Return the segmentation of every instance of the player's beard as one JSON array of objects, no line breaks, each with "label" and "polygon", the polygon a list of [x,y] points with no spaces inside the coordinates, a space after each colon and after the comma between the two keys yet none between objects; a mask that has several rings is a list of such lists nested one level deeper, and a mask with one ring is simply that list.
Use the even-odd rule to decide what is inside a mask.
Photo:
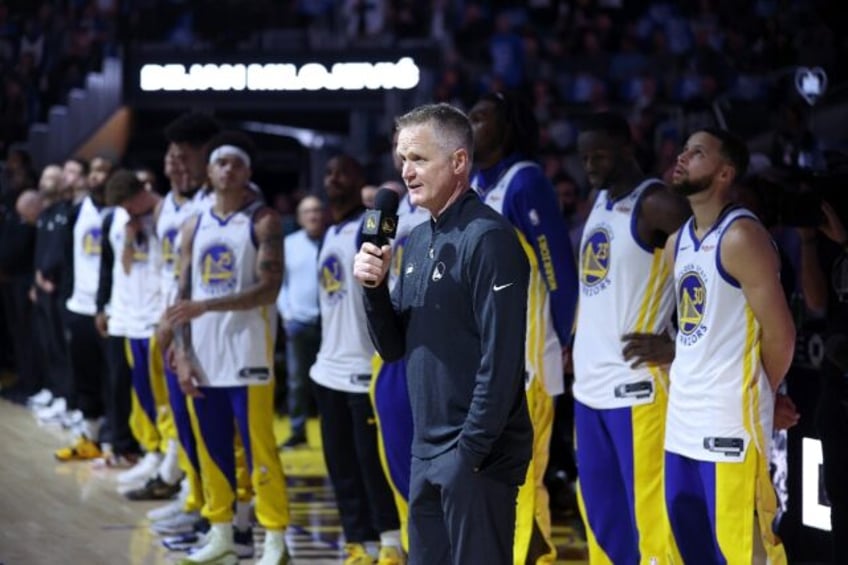
[{"label": "player's beard", "polygon": [[104,183],[100,183],[89,188],[89,193],[95,202],[100,203],[105,202],[105,181]]},{"label": "player's beard", "polygon": [[688,177],[672,184],[672,189],[677,193],[683,196],[690,196],[707,190],[712,183],[712,177],[703,178],[698,180],[691,180]]}]

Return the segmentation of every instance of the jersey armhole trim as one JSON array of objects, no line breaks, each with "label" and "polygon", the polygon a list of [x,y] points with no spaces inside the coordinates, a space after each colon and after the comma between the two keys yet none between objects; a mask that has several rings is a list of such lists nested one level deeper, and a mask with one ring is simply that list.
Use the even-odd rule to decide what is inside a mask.
[{"label": "jersey armhole trim", "polygon": [[741,213],[730,219],[727,222],[723,227],[716,246],[716,256],[715,258],[717,270],[723,280],[735,288],[741,289],[741,285],[738,280],[728,273],[724,267],[721,260],[722,241],[726,232],[733,223],[738,220],[744,218],[752,219],[756,221],[755,217],[745,213]]}]

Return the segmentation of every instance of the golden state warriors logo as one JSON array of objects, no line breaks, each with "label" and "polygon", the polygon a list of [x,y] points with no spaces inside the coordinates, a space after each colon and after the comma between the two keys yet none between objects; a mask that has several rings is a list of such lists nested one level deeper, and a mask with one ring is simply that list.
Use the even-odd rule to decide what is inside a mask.
[{"label": "golden state warriors logo", "polygon": [[215,294],[228,294],[234,290],[237,280],[235,272],[235,254],[229,246],[223,243],[217,243],[207,247],[200,255],[200,277],[202,287],[208,292]]},{"label": "golden state warriors logo", "polygon": [[329,255],[321,264],[319,272],[319,283],[321,287],[326,294],[328,299],[332,303],[337,303],[344,295],[344,271],[340,259],[335,255]]},{"label": "golden state warriors logo", "polygon": [[92,257],[96,256],[100,256],[101,252],[102,236],[102,232],[100,227],[92,227],[84,233],[82,241],[82,251],[83,255]]},{"label": "golden state warriors logo", "polygon": [[580,277],[584,294],[591,296],[599,293],[609,286],[610,282],[608,277],[610,261],[611,238],[608,230],[602,227],[598,227],[587,238],[581,253]]},{"label": "golden state warriors logo", "polygon": [[677,295],[678,305],[678,319],[681,342],[685,345],[692,345],[702,337],[707,329],[703,322],[707,297],[703,273],[698,269],[691,268],[692,270],[686,269],[679,282]]},{"label": "golden state warriors logo", "polygon": [[176,239],[178,232],[178,228],[170,228],[165,231],[162,241],[162,256],[164,264],[170,268],[173,268],[176,262],[178,254],[178,250],[176,248]]},{"label": "golden state warriors logo", "polygon": [[142,236],[141,241],[136,240],[136,241],[133,245],[133,262],[138,263],[143,263],[147,261],[149,256],[149,240],[146,236]]}]

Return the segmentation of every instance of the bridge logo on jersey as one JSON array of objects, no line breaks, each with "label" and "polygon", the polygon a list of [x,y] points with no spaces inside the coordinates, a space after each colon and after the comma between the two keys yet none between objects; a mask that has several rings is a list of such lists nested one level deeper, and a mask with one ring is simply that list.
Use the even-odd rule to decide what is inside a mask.
[{"label": "bridge logo on jersey", "polygon": [[227,294],[233,291],[237,282],[235,270],[235,255],[233,251],[226,243],[215,243],[204,250],[200,256],[200,276],[201,284],[206,291],[213,294]]},{"label": "bridge logo on jersey", "polygon": [[678,301],[678,318],[681,342],[686,345],[692,345],[702,337],[706,330],[703,321],[706,303],[706,288],[702,274],[695,270],[689,270],[684,273],[680,280],[677,297]]},{"label": "bridge logo on jersey", "polygon": [[178,254],[176,247],[176,239],[178,232],[178,228],[170,228],[165,231],[162,241],[162,256],[164,264],[172,269],[176,262]]},{"label": "bridge logo on jersey", "polygon": [[583,293],[591,296],[599,293],[609,286],[610,282],[608,277],[610,262],[610,245],[611,239],[609,231],[602,227],[598,227],[587,238],[581,253],[580,277],[583,284]]},{"label": "bridge logo on jersey", "polygon": [[100,256],[102,247],[102,231],[100,227],[92,227],[84,233],[82,240],[82,252],[84,256],[94,257],[95,256]]},{"label": "bridge logo on jersey", "polygon": [[326,294],[331,304],[336,304],[344,297],[344,270],[340,260],[336,255],[332,254],[325,258],[320,267],[319,274],[319,284]]},{"label": "bridge logo on jersey", "polygon": [[143,263],[147,261],[149,256],[149,238],[143,234],[141,236],[137,236],[136,240],[133,244],[133,252],[132,259],[134,263]]}]

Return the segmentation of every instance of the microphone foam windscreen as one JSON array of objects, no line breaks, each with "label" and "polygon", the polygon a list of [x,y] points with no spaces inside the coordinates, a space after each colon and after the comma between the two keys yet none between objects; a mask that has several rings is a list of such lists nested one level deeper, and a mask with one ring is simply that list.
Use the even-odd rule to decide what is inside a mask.
[{"label": "microphone foam windscreen", "polygon": [[393,216],[397,214],[399,203],[399,196],[397,192],[388,188],[380,188],[375,197],[375,202],[374,209],[379,210],[387,215]]}]

